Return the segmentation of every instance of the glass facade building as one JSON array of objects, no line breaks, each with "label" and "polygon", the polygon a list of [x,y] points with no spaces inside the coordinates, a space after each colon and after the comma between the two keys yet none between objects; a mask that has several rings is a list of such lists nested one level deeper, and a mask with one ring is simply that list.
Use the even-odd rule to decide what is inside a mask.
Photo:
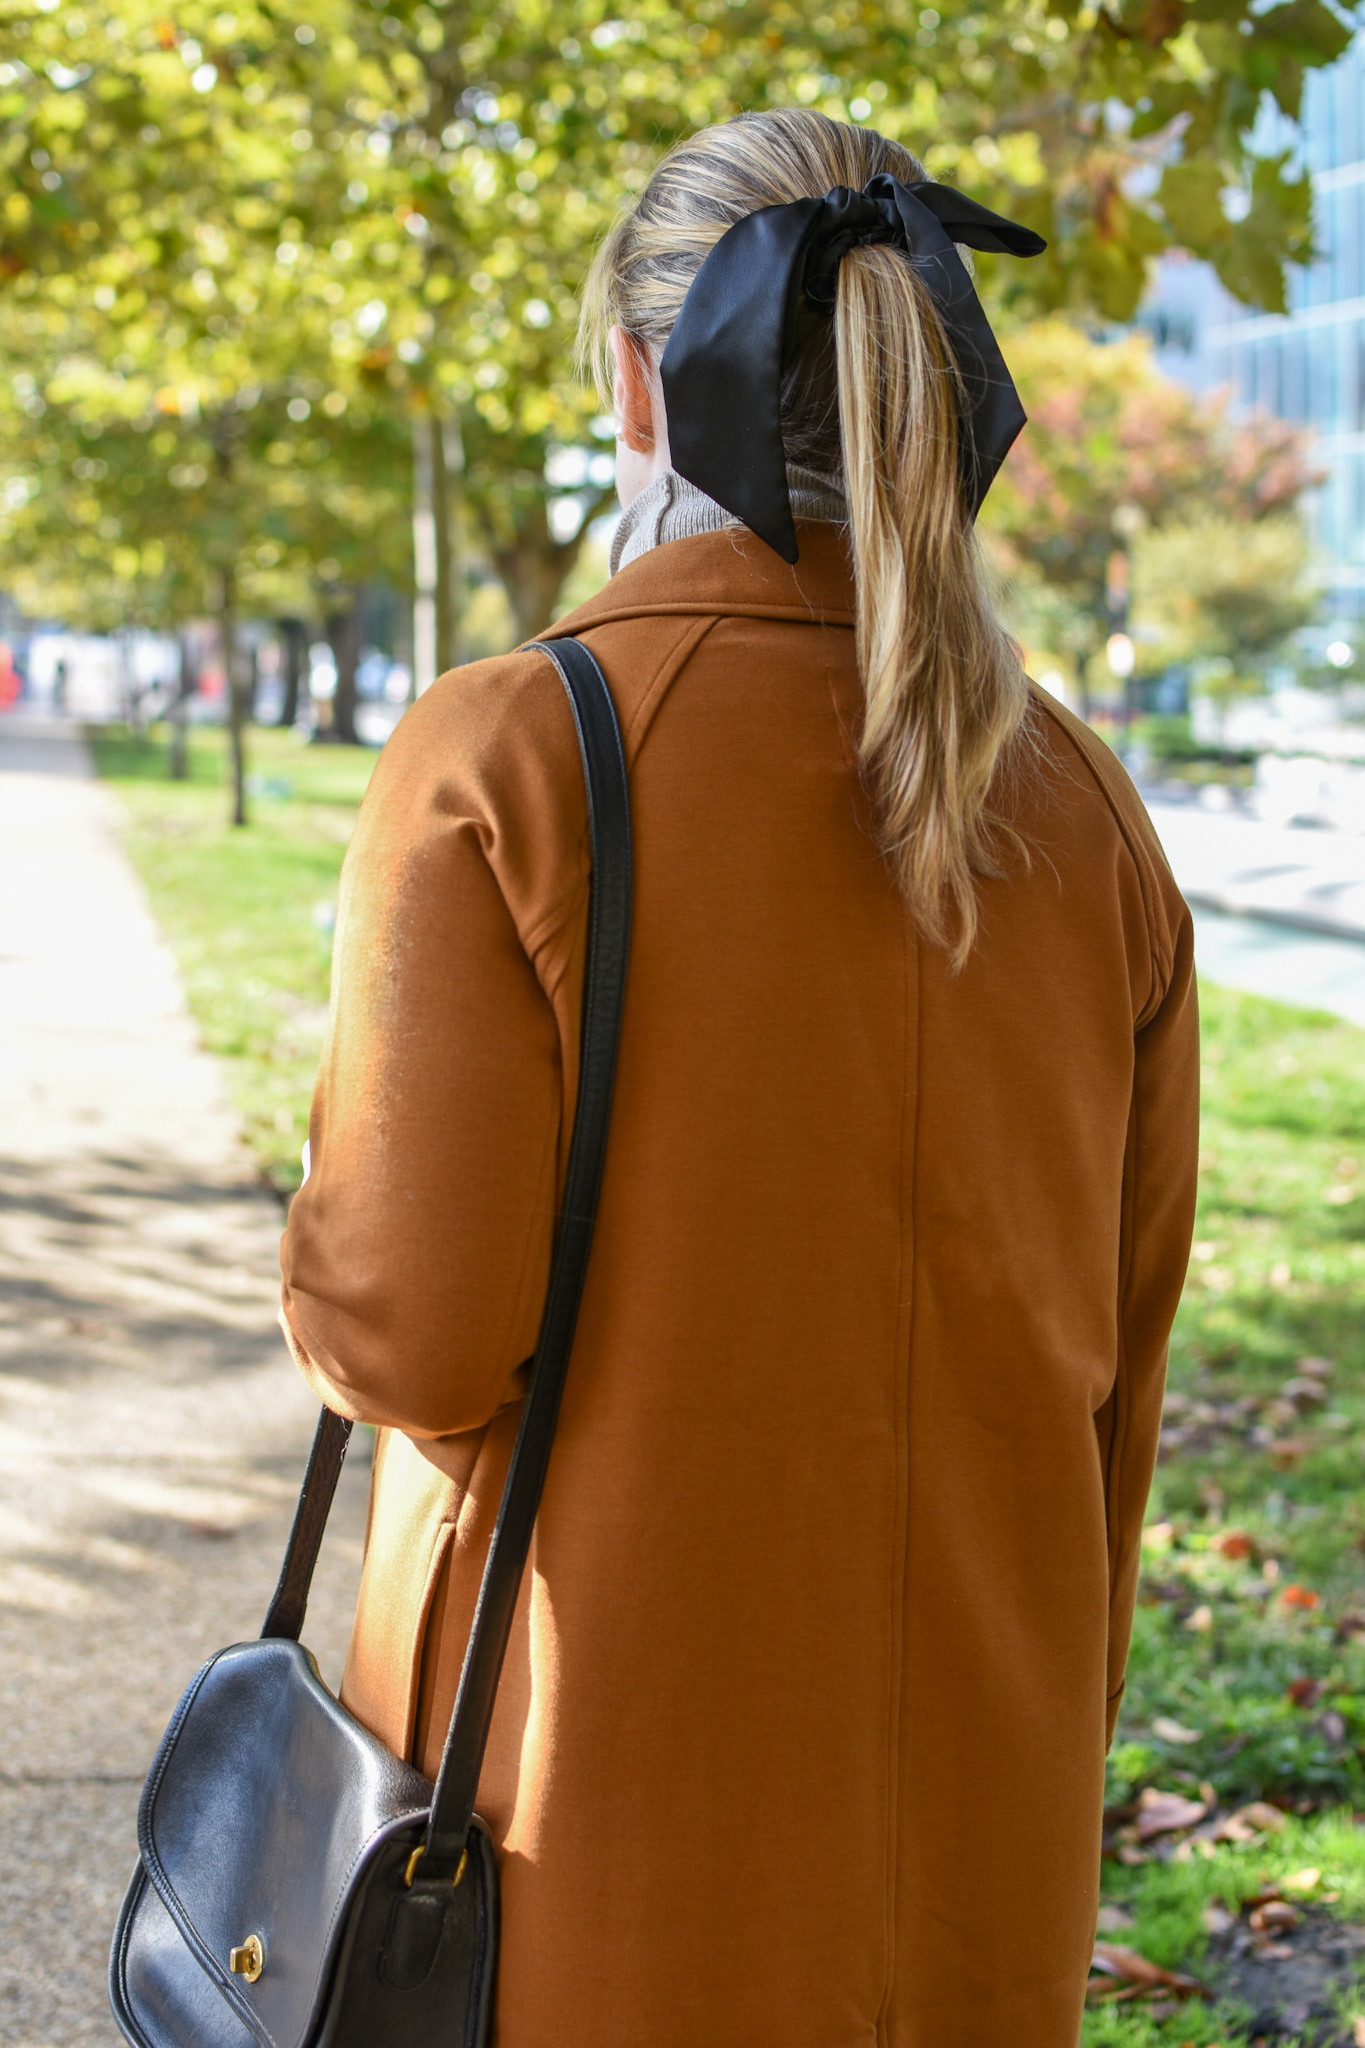
[{"label": "glass facade building", "polygon": [[1325,573],[1330,613],[1343,621],[1365,617],[1365,35],[1360,35],[1335,66],[1306,75],[1302,127],[1292,128],[1276,114],[1259,140],[1268,149],[1294,148],[1314,179],[1317,259],[1310,267],[1288,266],[1286,315],[1265,315],[1242,306],[1222,288],[1210,266],[1177,257],[1162,260],[1140,323],[1151,332],[1162,369],[1198,390],[1230,389],[1236,410],[1263,409],[1302,425],[1311,433],[1311,464],[1326,477],[1306,502]]}]

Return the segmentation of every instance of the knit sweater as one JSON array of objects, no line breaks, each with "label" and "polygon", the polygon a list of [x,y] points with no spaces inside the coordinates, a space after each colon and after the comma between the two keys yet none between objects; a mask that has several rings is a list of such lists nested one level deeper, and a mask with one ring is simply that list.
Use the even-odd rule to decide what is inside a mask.
[{"label": "knit sweater", "polygon": [[[612,542],[609,565],[613,575],[655,547],[676,540],[743,524],[697,487],[670,469],[652,481],[624,510]],[[807,468],[788,466],[788,486],[794,518],[847,522],[848,515],[845,501],[835,480]]]}]

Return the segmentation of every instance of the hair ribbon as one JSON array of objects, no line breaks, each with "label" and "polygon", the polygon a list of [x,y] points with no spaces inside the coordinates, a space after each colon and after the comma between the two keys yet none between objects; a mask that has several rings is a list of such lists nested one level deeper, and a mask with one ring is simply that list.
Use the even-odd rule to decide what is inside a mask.
[{"label": "hair ribbon", "polygon": [[673,467],[792,563],[798,555],[781,432],[781,382],[795,348],[798,317],[804,305],[832,314],[841,259],[851,248],[880,242],[904,251],[928,289],[945,329],[961,382],[961,485],[972,518],[1026,418],[1014,384],[956,244],[1024,257],[1042,253],[1046,241],[951,188],[928,182],[907,186],[883,172],[858,192],[846,188],[757,210],[731,226],[712,248],[693,279],[663,354],[661,370]]}]

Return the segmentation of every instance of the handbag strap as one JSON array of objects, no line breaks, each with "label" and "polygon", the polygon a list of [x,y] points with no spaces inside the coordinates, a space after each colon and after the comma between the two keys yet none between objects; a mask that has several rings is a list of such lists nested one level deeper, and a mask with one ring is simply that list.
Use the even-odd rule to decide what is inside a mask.
[{"label": "handbag strap", "polygon": [[[420,1879],[449,1882],[460,1871],[505,1652],[543,1488],[586,1275],[605,1160],[629,947],[632,883],[630,807],[624,752],[610,691],[596,660],[577,640],[566,638],[533,644],[553,662],[570,699],[585,774],[591,867],[577,1100],[563,1199],[558,1216],[549,1285],[521,1418],[485,1566],[428,1824]],[[325,1408],[318,1425],[279,1583],[261,1635],[299,1637],[317,1555],[353,1424]]]}]

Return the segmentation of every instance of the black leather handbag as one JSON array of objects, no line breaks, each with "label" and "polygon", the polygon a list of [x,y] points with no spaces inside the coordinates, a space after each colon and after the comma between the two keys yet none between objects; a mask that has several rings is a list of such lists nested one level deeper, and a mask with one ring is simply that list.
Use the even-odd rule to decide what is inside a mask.
[{"label": "black leather handbag", "polygon": [[521,1420],[489,1551],[439,1774],[434,1784],[392,1754],[344,1711],[299,1640],[311,1578],[352,1424],[325,1410],[318,1426],[281,1575],[260,1640],[223,1649],[194,1678],[171,1720],[146,1783],[138,1815],[139,1860],[119,1917],[109,1966],[112,2012],[134,2048],[482,2048],[490,2033],[498,1941],[498,1876],[492,1842],[473,1806],[505,1648],[544,1481],[587,1267],[604,1162],[629,943],[631,875],[629,802],[622,744],[608,687],[593,657],[572,638],[541,644],[559,672],[573,707],[587,787],[592,872],[579,1082],[571,1150],[548,1291]]}]

